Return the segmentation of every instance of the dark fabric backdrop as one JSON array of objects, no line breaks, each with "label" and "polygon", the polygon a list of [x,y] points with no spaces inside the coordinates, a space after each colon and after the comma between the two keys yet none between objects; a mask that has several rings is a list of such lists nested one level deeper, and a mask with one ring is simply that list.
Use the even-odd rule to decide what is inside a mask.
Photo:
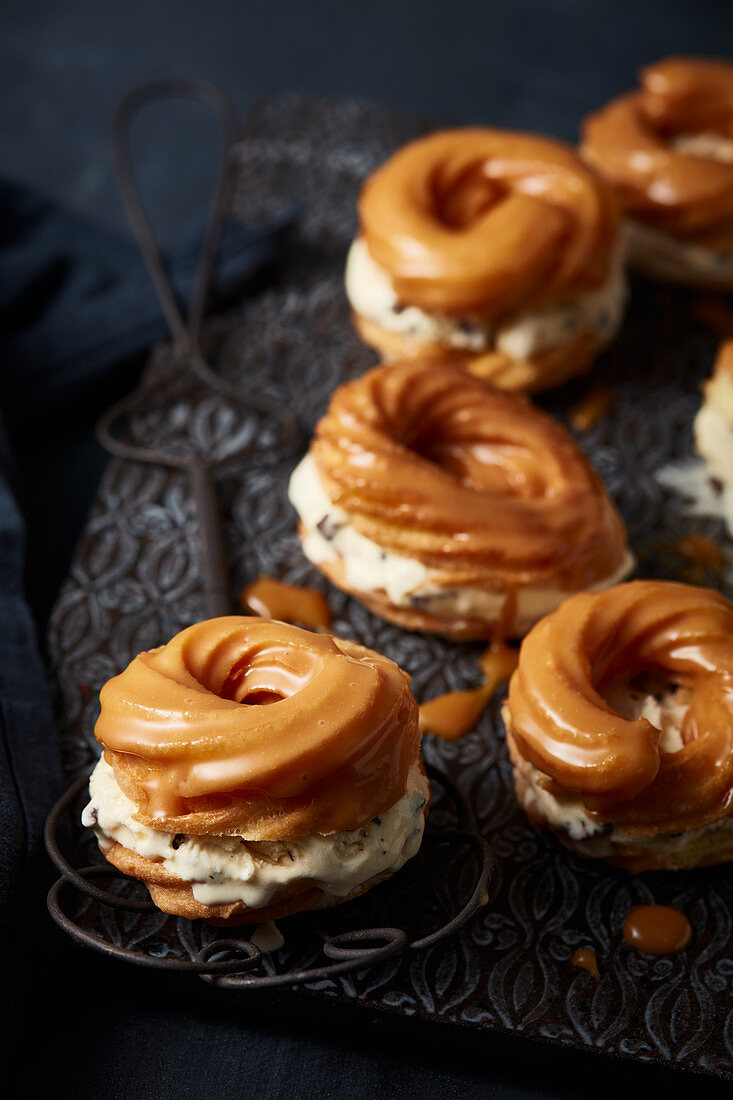
[{"label": "dark fabric backdrop", "polygon": [[[34,274],[9,265],[8,242],[30,197],[19,191],[3,192],[0,318],[6,354],[0,363],[0,405],[6,429],[0,441],[0,724],[1,883],[7,905],[0,911],[9,1062],[20,1083],[10,1095],[38,1095],[51,1074],[54,1095],[98,1098],[403,1096],[578,1096],[616,1094],[623,1088],[671,1088],[672,1075],[500,1040],[463,1040],[448,1033],[325,1010],[318,1002],[292,993],[260,999],[222,995],[201,984],[125,968],[72,947],[47,919],[41,897],[49,870],[38,850],[39,822],[60,781],[51,743],[51,712],[21,573],[25,562],[27,594],[40,635],[105,460],[90,434],[95,414],[134,381],[142,347],[116,315],[119,354],[97,361],[100,369],[75,375],[81,360],[73,354],[79,295],[63,298],[64,278],[39,283],[20,311],[12,292]],[[575,137],[579,116],[631,82],[638,64],[672,52],[733,55],[733,5],[707,0],[520,0],[442,3],[372,0],[366,5],[312,0],[208,0],[130,0],[119,6],[90,0],[10,0],[0,12],[0,127],[3,173],[41,188],[107,229],[76,223],[96,263],[106,258],[129,279],[133,260],[111,179],[106,133],[115,103],[134,83],[162,75],[197,75],[217,82],[243,110],[258,96],[292,87],[377,99],[455,121],[481,121]],[[152,114],[135,138],[145,187],[158,196],[154,214],[164,238],[185,258],[183,225],[202,206],[211,138],[195,108],[183,107],[160,127]],[[18,333],[19,319],[42,368],[52,362],[56,393],[7,374],[7,341]],[[14,757],[9,730],[26,730],[23,761],[38,760],[31,777]],[[56,322],[52,337],[35,323],[50,313]],[[55,210],[47,207],[42,227],[57,224]],[[22,677],[7,675],[23,653]],[[153,316],[145,342],[160,331]]]}]

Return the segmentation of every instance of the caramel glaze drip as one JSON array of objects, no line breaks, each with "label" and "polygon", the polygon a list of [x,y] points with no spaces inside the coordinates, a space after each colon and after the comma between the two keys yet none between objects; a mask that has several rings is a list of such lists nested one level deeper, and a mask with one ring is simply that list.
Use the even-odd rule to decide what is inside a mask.
[{"label": "caramel glaze drip", "polygon": [[598,981],[600,977],[596,956],[592,949],[588,948],[581,948],[574,953],[570,959],[571,965],[587,971]]},{"label": "caramel glaze drip", "polygon": [[365,182],[358,202],[361,231],[372,257],[389,275],[400,302],[427,310],[463,314],[488,319],[571,298],[605,280],[618,223],[616,204],[609,188],[584,166],[572,149],[561,142],[532,135],[480,128],[468,128],[438,132],[405,145]]},{"label": "caramel glaze drip", "polygon": [[670,545],[671,549],[692,564],[716,570],[720,570],[726,566],[726,557],[719,545],[711,538],[702,534],[691,534],[681,538]]},{"label": "caramel glaze drip", "polygon": [[429,732],[448,740],[457,740],[474,728],[484,708],[499,685],[507,680],[517,666],[518,651],[500,642],[493,642],[478,659],[484,673],[484,682],[479,688],[449,692],[436,697],[419,707],[419,727],[421,732]]},{"label": "caramel glaze drip", "polygon": [[447,363],[413,360],[378,367],[335,390],[325,417],[318,423],[311,451],[330,500],[347,511],[356,529],[386,550],[419,560],[436,573],[436,584],[479,585],[507,592],[532,584],[575,590],[587,587],[617,570],[627,549],[624,526],[601,481],[567,431],[520,396],[500,391]]},{"label": "caramel glaze drip", "polygon": [[320,631],[328,631],[331,624],[331,612],[325,597],[317,590],[306,587],[297,586],[271,578],[265,575],[261,575],[243,590],[240,597],[243,608],[257,615],[287,622],[296,622],[308,628]]},{"label": "caramel glaze drip", "polygon": [[633,908],[628,912],[624,922],[623,935],[627,943],[645,953],[655,955],[666,955],[679,953],[687,947],[692,935],[692,927],[686,916],[675,908],[658,905],[644,905]]},{"label": "caramel glaze drip", "polygon": [[665,231],[718,250],[733,251],[733,163],[676,149],[672,141],[680,135],[714,134],[733,139],[733,64],[689,58],[669,58],[641,70],[641,90],[623,95],[584,121],[581,150],[586,160],[614,185],[625,207],[636,216]]},{"label": "caramel glaze drip", "polygon": [[196,624],[175,636],[167,645],[138,655],[124,672],[110,680],[101,691],[101,712],[95,731],[123,791],[138,805],[137,821],[160,830],[198,834],[239,831],[253,839],[276,839],[359,828],[404,796],[408,771],[420,756],[416,706],[407,677],[392,661],[353,643],[264,619],[231,616]]},{"label": "caramel glaze drip", "polygon": [[[522,755],[556,784],[558,791],[579,793],[588,812],[601,822],[611,822],[637,837],[687,831],[730,815],[733,799],[733,605],[715,591],[670,582],[636,581],[599,593],[574,596],[533,628],[522,643],[518,668],[510,682],[508,736]],[[690,690],[693,700],[681,723],[682,749],[673,753],[659,752],[660,731],[642,717],[630,721],[614,711],[602,696],[605,686],[646,670]]]},{"label": "caramel glaze drip", "polygon": [[581,400],[572,407],[569,412],[569,421],[574,430],[580,433],[587,431],[602,419],[609,415],[615,403],[615,395],[613,390],[609,387],[598,384],[590,387]]}]

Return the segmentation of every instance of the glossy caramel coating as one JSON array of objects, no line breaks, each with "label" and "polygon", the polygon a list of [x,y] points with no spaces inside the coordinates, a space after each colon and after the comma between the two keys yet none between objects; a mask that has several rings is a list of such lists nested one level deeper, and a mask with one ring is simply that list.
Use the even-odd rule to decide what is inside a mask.
[{"label": "glossy caramel coating", "polygon": [[[684,833],[729,816],[733,803],[733,605],[716,591],[671,582],[635,581],[600,593],[576,595],[531,629],[521,648],[519,666],[511,681],[507,709],[508,737],[512,751],[544,774],[547,788],[558,796],[579,796],[589,816],[622,829],[628,837],[639,838],[640,848],[627,854],[637,859],[635,868],[670,865],[662,852],[656,862],[644,861],[643,838]],[[606,686],[646,671],[653,672],[691,691],[692,702],[682,721],[682,748],[675,752],[659,752],[660,731],[642,717],[630,721],[614,711],[602,696]],[[706,847],[697,854],[700,862],[713,862]]]},{"label": "glossy caramel coating", "polygon": [[733,65],[723,61],[673,57],[642,69],[640,89],[621,96],[585,120],[582,132],[582,155],[616,190],[625,209],[636,218],[684,240],[720,251],[733,252],[733,165],[700,150],[694,153],[675,148],[674,138],[713,134],[733,140]]},{"label": "glossy caramel coating", "polygon": [[505,592],[527,585],[548,585],[575,590],[597,582],[618,568],[627,550],[624,525],[597,475],[566,430],[523,398],[502,392],[445,363],[410,361],[378,367],[335,390],[326,414],[318,424],[311,450],[321,479],[332,502],[345,510],[358,531],[387,551],[417,559],[434,572],[436,583],[447,585],[479,585]]},{"label": "glossy caramel coating", "polygon": [[465,128],[434,133],[406,144],[366,181],[359,199],[360,227],[370,255],[387,273],[401,302],[432,312],[495,318],[570,299],[605,282],[617,227],[616,203],[609,190],[564,143],[534,135],[483,128]]},{"label": "glossy caramel coating", "polygon": [[419,757],[418,709],[409,687],[409,677],[391,661],[355,643],[264,619],[232,616],[196,624],[175,636],[167,645],[138,655],[123,673],[109,681],[101,691],[101,712],[95,731],[122,791],[137,805],[136,821],[156,829],[195,835],[237,832],[250,839],[273,840],[358,829],[404,796],[409,769]]}]

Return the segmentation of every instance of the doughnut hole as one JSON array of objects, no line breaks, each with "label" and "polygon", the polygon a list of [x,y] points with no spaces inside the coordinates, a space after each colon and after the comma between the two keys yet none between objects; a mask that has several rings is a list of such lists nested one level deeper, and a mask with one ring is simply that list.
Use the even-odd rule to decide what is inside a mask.
[{"label": "doughnut hole", "polygon": [[246,646],[236,633],[207,653],[191,648],[184,656],[187,668],[205,690],[213,693],[222,699],[235,701],[247,706],[273,705],[295,696],[313,677],[321,665],[319,656],[306,650],[276,645]]}]

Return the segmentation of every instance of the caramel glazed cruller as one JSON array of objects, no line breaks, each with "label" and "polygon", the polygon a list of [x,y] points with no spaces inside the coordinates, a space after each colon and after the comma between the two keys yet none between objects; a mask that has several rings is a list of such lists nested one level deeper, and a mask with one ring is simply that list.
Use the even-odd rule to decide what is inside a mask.
[{"label": "caramel glazed cruller", "polygon": [[139,654],[124,671],[104,685],[95,733],[105,752],[90,778],[90,800],[82,821],[94,829],[104,856],[114,866],[145,883],[155,904],[164,912],[226,925],[266,922],[308,909],[328,907],[357,896],[397,871],[420,847],[430,791],[421,760],[416,706],[406,674],[393,662],[355,643],[261,618],[225,617],[189,626],[163,647]]},{"label": "caramel glazed cruller", "polygon": [[567,432],[525,398],[496,389],[450,364],[413,360],[378,367],[335,390],[326,415],[318,423],[309,453],[292,474],[289,496],[300,517],[299,533],[305,555],[332,581],[377,614],[408,629],[435,632],[454,639],[517,637],[569,595],[587,588],[606,587],[624,578],[633,566],[622,521],[597,474]]},{"label": "caramel glazed cruller", "polygon": [[587,857],[601,858],[632,871],[701,867],[733,859],[733,605],[718,592],[671,582],[635,581],[601,593],[577,595],[535,626],[522,643],[518,667],[512,678],[504,716],[518,799],[534,825],[552,828],[566,846]]},{"label": "caramel glazed cruller", "polygon": [[727,291],[733,289],[733,66],[728,62],[676,57],[659,62],[641,71],[641,89],[622,95],[584,121],[581,150],[583,157],[614,187],[627,215],[625,230],[629,262],[655,278]]},{"label": "caramel glazed cruller", "polygon": [[555,386],[588,369],[599,350],[611,341],[620,323],[625,300],[623,262],[618,241],[618,208],[611,190],[564,143],[532,135],[480,128],[468,128],[435,133],[405,145],[365,182],[359,198],[360,231],[350,250],[346,273],[346,288],[358,333],[387,360],[434,357],[455,360],[477,375],[509,390],[537,391]]}]

